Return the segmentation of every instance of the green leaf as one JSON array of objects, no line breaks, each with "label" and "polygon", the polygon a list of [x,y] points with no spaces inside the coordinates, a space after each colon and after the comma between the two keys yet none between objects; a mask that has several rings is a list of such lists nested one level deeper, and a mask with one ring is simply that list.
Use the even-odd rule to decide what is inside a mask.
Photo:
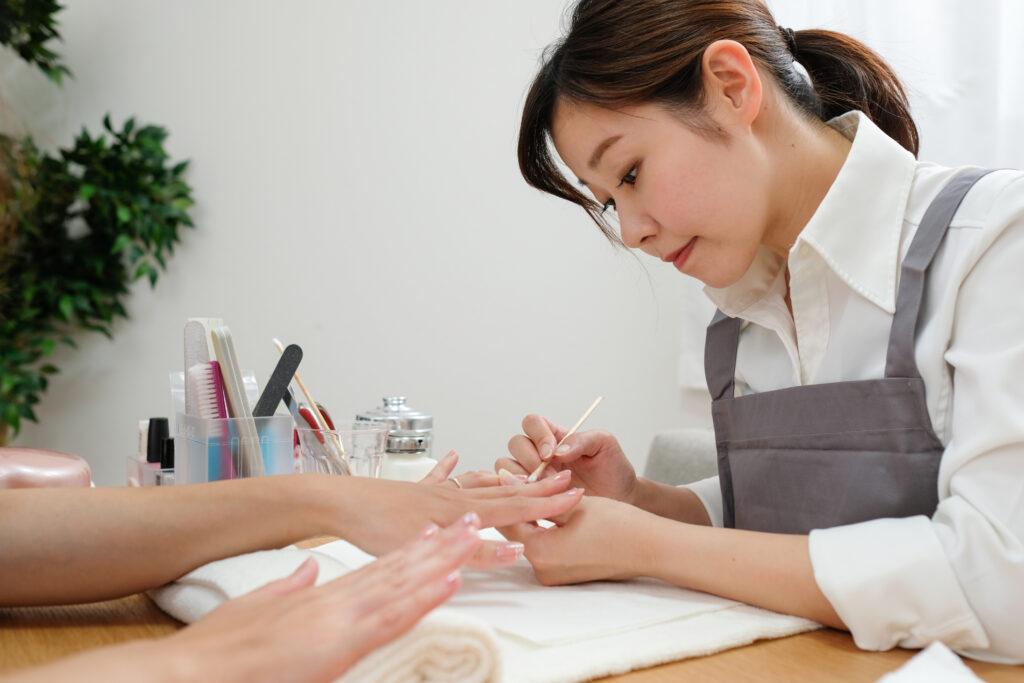
[{"label": "green leaf", "polygon": [[97,189],[94,185],[88,184],[84,184],[80,187],[78,195],[80,199],[87,201],[95,194]]},{"label": "green leaf", "polygon": [[123,205],[117,205],[116,212],[117,218],[120,223],[126,223],[130,221],[132,217],[132,213],[130,209]]},{"label": "green leaf", "polygon": [[57,367],[51,364],[45,364],[40,367],[40,371],[45,374],[56,374],[60,371]]},{"label": "green leaf", "polygon": [[52,354],[55,349],[55,341],[51,338],[45,338],[40,344],[40,350],[43,355],[48,355]]},{"label": "green leaf", "polygon": [[67,321],[71,320],[74,310],[74,305],[72,297],[68,296],[64,296],[60,298],[58,306],[62,316]]},{"label": "green leaf", "polygon": [[126,233],[122,233],[116,239],[111,249],[111,253],[116,254],[123,252],[128,246],[132,244],[133,240],[132,236]]}]

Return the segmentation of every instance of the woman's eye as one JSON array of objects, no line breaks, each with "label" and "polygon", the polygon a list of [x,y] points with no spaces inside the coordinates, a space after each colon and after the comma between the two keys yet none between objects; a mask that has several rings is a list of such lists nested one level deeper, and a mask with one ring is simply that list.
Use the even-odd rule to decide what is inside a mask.
[{"label": "woman's eye", "polygon": [[619,187],[624,183],[632,185],[636,183],[636,172],[638,167],[635,165],[629,169],[629,170],[620,180]]},{"label": "woman's eye", "polygon": [[614,210],[616,208],[615,205],[614,199],[610,198],[602,205],[601,213],[603,214],[610,208]]}]

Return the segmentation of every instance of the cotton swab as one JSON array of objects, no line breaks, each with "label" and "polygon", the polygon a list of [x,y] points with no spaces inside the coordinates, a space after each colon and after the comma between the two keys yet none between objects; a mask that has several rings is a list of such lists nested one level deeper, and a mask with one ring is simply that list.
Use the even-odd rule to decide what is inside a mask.
[{"label": "cotton swab", "polygon": [[[336,447],[341,458],[341,462],[344,470],[348,469],[345,463],[346,454],[343,445],[337,435],[330,430],[314,399],[306,386],[302,380],[299,371],[295,370],[294,378],[309,405],[310,410],[312,413],[319,429],[330,437],[326,441]],[[281,341],[274,337],[272,340],[279,353],[283,353],[285,348]]]},{"label": "cotton swab", "polygon": [[[603,399],[603,396],[598,396],[584,414],[556,445],[555,449],[562,445],[569,437],[573,435],[596,408]],[[530,474],[527,480],[528,483],[536,482],[554,456],[551,459],[541,462],[539,466]]]}]

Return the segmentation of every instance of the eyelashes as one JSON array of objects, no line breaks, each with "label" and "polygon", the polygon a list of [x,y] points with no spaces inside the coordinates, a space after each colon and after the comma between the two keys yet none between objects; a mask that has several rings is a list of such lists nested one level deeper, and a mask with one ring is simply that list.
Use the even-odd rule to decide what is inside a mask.
[{"label": "eyelashes", "polygon": [[[623,184],[627,184],[631,186],[635,185],[637,178],[637,173],[639,164],[634,164],[621,179],[617,187],[621,187]],[[615,202],[613,198],[609,198],[602,206],[601,210],[601,214],[604,214],[607,210],[616,208]]]}]

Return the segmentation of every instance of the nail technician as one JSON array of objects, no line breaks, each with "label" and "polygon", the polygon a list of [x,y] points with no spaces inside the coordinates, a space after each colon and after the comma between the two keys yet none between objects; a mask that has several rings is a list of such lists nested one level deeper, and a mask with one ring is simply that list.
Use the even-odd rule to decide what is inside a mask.
[{"label": "nail technician", "polygon": [[[549,50],[527,96],[519,139],[519,164],[528,184],[582,206],[607,235],[701,281],[718,311],[707,330],[706,371],[718,450],[719,476],[677,488],[638,478],[612,434],[581,431],[554,455],[548,474],[568,469],[589,494],[561,527],[513,526],[506,535],[522,541],[541,581],[561,583],[645,575],[845,629],[862,649],[918,648],[939,640],[969,657],[1009,663],[1024,662],[1024,452],[1024,267],[1024,172],[945,167],[917,161],[918,136],[902,86],[890,67],[866,46],[838,32],[782,29],[759,0],[685,2],[581,0],[575,6],[567,36]],[[548,457],[564,431],[541,416],[528,416],[497,467],[524,474]],[[557,169],[555,152],[575,176],[568,179]],[[619,235],[606,219],[618,217]]]}]

